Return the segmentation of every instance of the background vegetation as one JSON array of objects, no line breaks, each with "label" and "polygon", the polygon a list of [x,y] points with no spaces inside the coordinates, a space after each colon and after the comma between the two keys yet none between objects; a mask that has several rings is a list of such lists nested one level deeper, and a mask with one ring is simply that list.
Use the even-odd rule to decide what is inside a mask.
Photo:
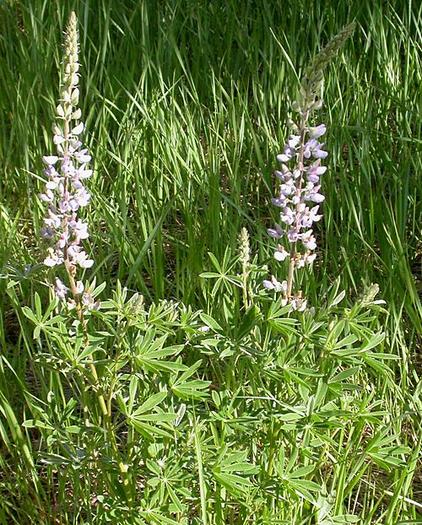
[{"label": "background vegetation", "polygon": [[[421,214],[421,35],[422,9],[418,2],[314,2],[81,0],[73,2],[8,0],[0,5],[0,170],[0,347],[1,523],[319,523],[420,523],[422,519],[420,454]],[[115,410],[113,421],[103,428],[90,388],[83,387],[84,360],[65,338],[65,319],[55,319],[49,304],[39,231],[45,209],[36,197],[42,186],[42,155],[52,152],[51,129],[57,97],[64,25],[72,8],[77,12],[80,27],[82,111],[88,128],[84,137],[95,160],[95,174],[88,184],[93,197],[89,212],[90,252],[97,263],[88,275],[107,285],[101,297],[113,297],[95,317],[101,378]],[[282,267],[271,262],[272,244],[265,231],[272,223],[270,201],[276,157],[286,136],[285,121],[297,91],[297,79],[316,51],[353,18],[358,22],[355,33],[325,75],[324,104],[319,117],[328,127],[329,168],[324,180],[324,218],[316,229],[321,248],[314,271],[302,285],[316,314],[290,316],[258,288],[267,264],[282,278]],[[243,225],[250,233],[253,262],[248,279],[252,306],[248,309],[242,301],[237,239]],[[80,400],[86,393],[94,427],[91,433],[84,428]],[[364,297],[369,284],[378,282],[384,306]],[[144,297],[142,302],[128,300],[136,291]],[[126,478],[120,464],[130,466]]]}]

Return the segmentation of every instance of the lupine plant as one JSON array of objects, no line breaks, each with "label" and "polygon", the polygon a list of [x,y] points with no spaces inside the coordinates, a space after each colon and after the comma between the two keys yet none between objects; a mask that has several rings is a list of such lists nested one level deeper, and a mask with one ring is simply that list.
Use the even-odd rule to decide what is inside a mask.
[{"label": "lupine plant", "polygon": [[312,265],[316,257],[317,244],[312,224],[321,220],[320,205],[325,198],[321,191],[321,177],[327,169],[321,162],[329,155],[323,148],[324,144],[318,141],[326,132],[326,124],[311,126],[309,122],[314,111],[322,107],[321,94],[324,68],[331,60],[354,30],[354,23],[344,28],[314,60],[307,71],[301,87],[299,100],[293,104],[293,108],[298,115],[296,121],[292,120],[288,123],[293,133],[289,137],[283,152],[276,157],[282,167],[275,172],[275,176],[280,182],[277,195],[272,199],[272,203],[281,210],[279,215],[280,221],[272,228],[268,229],[268,234],[276,240],[287,239],[288,249],[279,243],[273,255],[276,261],[288,261],[288,272],[287,279],[280,282],[273,276],[263,282],[265,288],[282,293],[282,305],[290,304],[294,310],[303,311],[308,303],[301,291],[294,291],[294,277],[297,269]]},{"label": "lupine plant", "polygon": [[[76,16],[72,13],[67,30],[61,92],[53,138],[57,151],[44,158],[47,181],[41,199],[48,205],[42,231],[44,254],[30,248],[30,256],[44,263],[6,277],[6,323],[16,323],[3,338],[3,318],[0,314],[0,524],[69,525],[232,525],[288,523],[308,525],[383,525],[418,522],[417,491],[411,487],[420,455],[418,394],[406,392],[407,350],[398,358],[396,349],[402,329],[383,335],[389,314],[375,298],[377,286],[355,299],[342,277],[321,287],[318,304],[310,310],[298,288],[298,269],[311,264],[317,250],[313,223],[321,216],[322,192],[332,201],[330,186],[319,189],[323,168],[325,126],[312,118],[320,103],[322,71],[350,30],[342,31],[306,71],[288,144],[279,157],[277,204],[282,216],[270,233],[277,237],[276,260],[286,262],[286,284],[271,279],[269,288],[282,290],[281,302],[261,287],[268,269],[260,264],[254,220],[240,230],[240,219],[256,214],[249,178],[235,176],[247,166],[262,168],[259,144],[269,142],[274,103],[282,91],[272,88],[274,63],[284,66],[268,30],[273,2],[215,2],[212,7],[193,2],[187,14],[185,2],[99,2],[77,2],[86,28],[97,18],[97,30],[83,37],[89,84],[101,86],[101,108],[90,131],[94,136],[92,155],[104,176],[90,179],[95,207],[84,185],[91,175],[91,157],[81,143],[83,128],[78,103],[79,60]],[[22,1],[6,3],[41,30],[19,34],[18,43],[36,42],[45,52],[45,30],[56,36],[56,25],[45,22],[65,15],[54,3],[33,1],[24,8]],[[90,221],[105,225],[101,241],[97,238],[95,255],[88,257],[88,228],[83,215],[88,208]],[[2,206],[0,228],[16,245],[25,237]],[[195,67],[197,49],[215,63],[221,79]],[[255,17],[254,33],[240,32],[237,47],[228,28],[246,27]],[[90,268],[109,285],[83,285]],[[235,72],[249,72],[232,93],[227,89]],[[282,17],[297,15],[304,27],[303,8],[293,5]],[[220,178],[234,181],[229,196],[217,186]],[[11,38],[10,58],[27,52]],[[336,136],[329,140],[330,162],[335,168]],[[166,21],[166,29],[148,37],[155,21]],[[178,300],[152,299],[157,288],[167,293]],[[257,98],[259,108],[247,106],[265,85],[265,95]],[[192,29],[186,32],[186,46],[180,44],[180,27]],[[170,214],[159,214],[168,197]],[[212,271],[202,272],[208,253]],[[245,210],[239,196],[252,196]],[[311,28],[321,27],[310,10]],[[207,45],[191,46],[209,35]],[[238,238],[237,250],[226,241]],[[271,62],[271,76],[261,64]],[[136,37],[142,35],[142,58]],[[249,48],[256,37],[256,56]],[[16,126],[20,119],[15,115],[9,125]],[[219,29],[224,26],[224,38],[217,38]],[[291,316],[292,307],[304,312]]]},{"label": "lupine plant", "polygon": [[[84,282],[77,279],[78,271],[93,267],[94,261],[87,256],[81,242],[89,238],[88,225],[80,216],[80,209],[88,205],[91,197],[83,182],[92,176],[93,170],[88,166],[91,159],[87,149],[83,147],[80,137],[84,129],[84,124],[81,120],[81,111],[78,106],[80,94],[78,86],[79,82],[79,43],[76,13],[71,12],[65,35],[62,79],[59,103],[56,108],[56,122],[53,127],[53,141],[56,147],[56,155],[43,156],[43,161],[46,166],[44,172],[48,179],[45,186],[45,191],[40,196],[41,200],[48,203],[48,209],[41,232],[42,237],[53,246],[48,247],[48,254],[43,261],[46,266],[56,269],[64,265],[68,286],[56,275],[55,279],[54,294],[66,310],[75,309],[84,337],[86,348],[89,344],[88,339],[86,313],[99,307],[99,301],[95,302],[90,287],[85,288]],[[103,415],[109,417],[109,411],[105,403],[104,397],[98,385],[98,373],[94,363],[91,359],[89,364]]]}]

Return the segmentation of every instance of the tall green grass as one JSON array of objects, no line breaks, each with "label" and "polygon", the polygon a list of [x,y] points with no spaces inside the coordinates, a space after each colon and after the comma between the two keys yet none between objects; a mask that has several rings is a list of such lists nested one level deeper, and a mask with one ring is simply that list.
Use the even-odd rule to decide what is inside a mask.
[{"label": "tall green grass", "polygon": [[[242,346],[236,330],[245,315],[229,284],[213,293],[214,281],[199,277],[202,272],[216,271],[209,251],[228,274],[239,272],[234,259],[240,227],[247,226],[257,264],[271,263],[271,245],[264,230],[271,224],[272,170],[286,133],[285,122],[302,72],[317,49],[353,18],[357,21],[356,33],[326,73],[322,117],[328,128],[329,170],[324,181],[324,218],[317,231],[321,252],[314,273],[304,284],[311,304],[317,309],[323,305],[331,285],[346,291],[346,302],[351,306],[369,283],[378,283],[387,310],[368,321],[374,332],[386,331],[384,352],[400,358],[391,362],[391,375],[363,370],[355,378],[361,388],[353,402],[361,406],[349,426],[321,430],[326,445],[304,433],[305,456],[312,440],[322,447],[318,460],[309,461],[325,472],[333,493],[319,504],[335,517],[354,513],[362,523],[416,523],[421,520],[420,439],[420,364],[416,360],[421,331],[421,101],[422,69],[421,36],[422,8],[416,1],[282,2],[177,0],[173,1],[8,1],[0,4],[0,237],[0,341],[2,352],[0,383],[0,434],[3,441],[0,523],[92,523],[75,508],[62,509],[71,485],[86,509],[95,489],[76,480],[61,486],[53,467],[41,469],[36,455],[45,446],[36,431],[21,426],[36,405],[49,406],[48,391],[60,397],[56,417],[63,417],[65,400],[69,399],[60,375],[48,373],[35,359],[40,351],[22,307],[33,304],[35,290],[47,301],[38,236],[44,210],[35,196],[41,190],[41,156],[51,150],[51,127],[58,90],[62,35],[70,9],[76,10],[80,23],[82,104],[87,126],[86,138],[95,160],[95,174],[90,186],[93,196],[89,219],[97,282],[106,282],[109,296],[118,282],[143,294],[148,305],[163,298],[180,301],[215,318],[221,325],[228,345]],[[219,386],[211,404],[198,409],[218,413],[205,423],[195,410],[184,438],[192,447],[186,452],[198,473],[194,502],[196,512],[185,523],[331,523],[311,510],[309,501],[272,487],[276,470],[286,486],[296,479],[291,473],[299,453],[289,433],[279,429],[273,413],[258,429],[253,420],[262,409],[258,398],[300,398],[286,373],[261,383],[255,372],[286,365],[315,371],[320,366],[314,354],[304,358],[291,349],[279,355],[264,337],[267,329],[259,324],[263,342],[254,331],[252,340],[262,345],[264,360],[258,365],[236,357],[202,363],[199,375]],[[236,471],[226,461],[227,449],[244,450],[250,445],[248,458],[231,458],[239,463],[262,465],[256,481],[231,502],[223,483],[215,494],[207,483],[212,459],[214,474]],[[362,451],[388,450],[393,442],[401,459],[385,466],[385,456],[371,463]],[[297,478],[310,477],[306,456]],[[336,461],[328,468],[323,457],[335,454]],[[349,400],[346,395],[337,408],[347,411]],[[62,497],[59,507],[52,495],[57,490]],[[234,309],[232,318],[225,316],[225,308]],[[7,290],[11,278],[17,285]]]}]

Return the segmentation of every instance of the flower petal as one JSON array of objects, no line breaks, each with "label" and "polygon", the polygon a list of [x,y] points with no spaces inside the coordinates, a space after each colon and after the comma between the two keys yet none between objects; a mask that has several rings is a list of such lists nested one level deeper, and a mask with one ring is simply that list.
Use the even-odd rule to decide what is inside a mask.
[{"label": "flower petal", "polygon": [[59,158],[56,156],[43,156],[42,159],[45,164],[51,166],[55,164],[58,160]]},{"label": "flower petal", "polygon": [[82,122],[80,123],[72,129],[72,134],[76,135],[80,135],[83,131],[84,129],[84,125]]}]

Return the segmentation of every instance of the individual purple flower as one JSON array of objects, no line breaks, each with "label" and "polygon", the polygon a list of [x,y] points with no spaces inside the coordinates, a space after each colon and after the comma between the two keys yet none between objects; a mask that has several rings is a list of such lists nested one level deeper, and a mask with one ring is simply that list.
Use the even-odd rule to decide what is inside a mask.
[{"label": "individual purple flower", "polygon": [[311,229],[301,235],[301,239],[302,243],[307,250],[315,250],[316,248],[316,240],[314,235],[313,234],[313,230]]},{"label": "individual purple flower", "polygon": [[290,301],[291,306],[293,310],[301,311],[301,312],[305,310],[307,305],[307,300],[299,296],[294,296]]},{"label": "individual purple flower", "polygon": [[319,126],[309,128],[309,134],[312,139],[316,139],[322,136],[326,133],[326,128],[325,124],[320,124],[322,125],[317,125]]},{"label": "individual purple flower", "polygon": [[55,251],[53,248],[49,248],[47,257],[44,260],[44,264],[49,267],[52,267],[57,266],[63,263],[64,259],[63,258],[63,252],[57,249]]},{"label": "individual purple flower", "polygon": [[287,237],[290,243],[296,243],[299,238],[298,228],[294,228],[287,231]]},{"label": "individual purple flower", "polygon": [[284,207],[286,203],[286,198],[285,196],[281,194],[279,197],[272,198],[272,201],[273,205],[280,207]]},{"label": "individual purple flower", "polygon": [[69,290],[59,278],[56,278],[55,293],[58,299],[65,300],[68,290]]},{"label": "individual purple flower", "polygon": [[89,236],[88,229],[88,225],[81,220],[77,220],[73,219],[69,222],[69,228],[73,231],[75,238],[82,239],[87,239]]},{"label": "individual purple flower", "polygon": [[294,192],[296,188],[295,188],[293,180],[290,179],[290,180],[280,186],[280,193],[284,196],[286,197],[291,195]]},{"label": "individual purple flower", "polygon": [[277,249],[274,253],[274,258],[278,261],[283,261],[287,258],[289,257],[289,253],[287,252],[283,246],[279,245]]},{"label": "individual purple flower", "polygon": [[283,223],[287,225],[292,225],[295,221],[295,215],[294,210],[293,210],[289,207],[285,207],[280,215],[280,218]]},{"label": "individual purple flower", "polygon": [[316,253],[309,253],[305,255],[304,259],[306,264],[311,265],[314,261],[316,258]]},{"label": "individual purple flower", "polygon": [[100,306],[100,302],[99,301],[95,301],[93,296],[89,291],[82,293],[82,297],[81,302],[85,309],[90,310],[98,310]]},{"label": "individual purple flower", "polygon": [[269,290],[273,290],[277,292],[285,292],[287,289],[287,281],[284,281],[280,283],[274,276],[271,276],[271,280],[264,280],[263,283],[264,287]]},{"label": "individual purple flower", "polygon": [[284,149],[283,153],[278,155],[277,158],[280,162],[288,162],[294,158],[295,158],[296,154],[296,149],[298,145],[300,142],[300,136],[296,135],[291,135],[289,138],[287,143]]},{"label": "individual purple flower", "polygon": [[310,228],[314,222],[318,222],[322,217],[322,215],[318,215],[317,211],[318,213],[319,206],[315,206],[310,209],[307,205],[303,213],[302,212],[300,223],[302,228]]},{"label": "individual purple flower", "polygon": [[314,183],[318,183],[320,179],[320,176],[324,174],[326,172],[327,168],[328,167],[322,166],[320,164],[321,160],[317,160],[317,161],[307,168],[306,174],[307,176],[307,180],[310,182]]},{"label": "individual purple flower", "polygon": [[322,159],[327,157],[328,153],[321,149],[324,144],[319,143],[316,139],[312,138],[307,142],[305,144],[303,150],[303,155],[306,160],[312,157],[316,159]]},{"label": "individual purple flower", "polygon": [[283,231],[280,225],[278,224],[276,224],[274,229],[268,229],[267,232],[268,233],[270,237],[277,238],[277,239],[281,237],[283,235]]}]

